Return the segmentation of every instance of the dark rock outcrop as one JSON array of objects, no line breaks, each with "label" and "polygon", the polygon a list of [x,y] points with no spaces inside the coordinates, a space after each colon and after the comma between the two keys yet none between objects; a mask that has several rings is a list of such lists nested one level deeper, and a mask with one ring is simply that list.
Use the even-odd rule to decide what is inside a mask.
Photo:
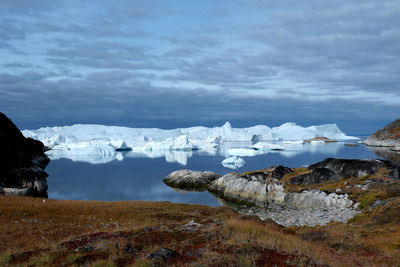
[{"label": "dark rock outcrop", "polygon": [[367,175],[372,175],[376,173],[379,169],[387,170],[387,178],[394,179],[399,179],[400,169],[399,165],[397,165],[387,160],[369,159],[362,160],[358,159],[342,159],[328,158],[324,160],[315,164],[309,166],[309,169],[313,171],[319,168],[325,168],[330,170],[334,172],[338,175],[338,178],[361,177]]},{"label": "dark rock outcrop", "polygon": [[383,178],[398,179],[400,178],[400,166],[386,160],[368,159],[370,160],[350,159],[341,159],[329,158],[317,163],[309,166],[308,168],[311,172],[293,177],[287,182],[290,184],[302,184],[306,185],[323,182],[329,180],[337,180],[342,178],[359,177],[357,178],[367,175],[375,175],[380,169],[382,172]]},{"label": "dark rock outcrop", "polygon": [[389,147],[400,147],[400,118],[374,133],[366,139],[363,143],[364,144],[368,146]]},{"label": "dark rock outcrop", "polygon": [[46,149],[43,144],[39,141],[34,140],[30,138],[25,138],[15,125],[7,116],[0,112],[0,146],[2,150],[0,154],[0,188],[3,188],[0,191],[6,194],[27,195],[47,197],[47,184],[46,179],[48,175],[44,170],[50,160],[45,154]]},{"label": "dark rock outcrop", "polygon": [[306,185],[323,182],[324,181],[332,180],[336,180],[340,178],[340,176],[335,172],[329,169],[325,168],[315,168],[312,172],[305,174],[299,175],[292,178],[287,182],[290,184],[298,184],[298,185],[302,184]]},{"label": "dark rock outcrop", "polygon": [[280,165],[279,165],[272,168],[272,173],[271,171],[270,178],[271,178],[279,180],[283,179],[285,175],[292,172],[293,170],[290,168]]}]

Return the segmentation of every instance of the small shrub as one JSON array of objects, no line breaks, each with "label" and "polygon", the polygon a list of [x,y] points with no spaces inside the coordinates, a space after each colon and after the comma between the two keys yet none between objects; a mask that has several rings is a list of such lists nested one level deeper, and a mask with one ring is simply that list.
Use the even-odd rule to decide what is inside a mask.
[{"label": "small shrub", "polygon": [[8,252],[1,254],[0,257],[0,266],[7,266],[10,260],[11,254]]}]

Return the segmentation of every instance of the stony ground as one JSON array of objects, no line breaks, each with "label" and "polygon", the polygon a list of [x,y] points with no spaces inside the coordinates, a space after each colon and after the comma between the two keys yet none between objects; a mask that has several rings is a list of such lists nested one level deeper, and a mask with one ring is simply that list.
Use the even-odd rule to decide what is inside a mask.
[{"label": "stony ground", "polygon": [[[0,266],[157,266],[164,265],[187,266],[375,266],[397,266],[400,262],[400,199],[392,196],[385,199],[386,203],[371,210],[367,208],[347,224],[339,223],[332,223],[326,226],[308,227],[286,227],[280,226],[269,220],[263,222],[255,216],[243,216],[226,207],[215,208],[198,205],[175,204],[166,202],[94,202],[45,200],[37,198],[0,196]],[[392,187],[392,193],[398,189]]]}]

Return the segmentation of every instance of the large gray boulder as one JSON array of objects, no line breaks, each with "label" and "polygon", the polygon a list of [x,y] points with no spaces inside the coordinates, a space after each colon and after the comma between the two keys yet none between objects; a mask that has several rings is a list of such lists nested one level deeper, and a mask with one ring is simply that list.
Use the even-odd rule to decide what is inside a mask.
[{"label": "large gray boulder", "polygon": [[349,200],[347,195],[339,195],[335,193],[327,194],[319,190],[317,190],[289,193],[284,190],[285,185],[282,179],[271,178],[271,173],[273,169],[262,171],[258,171],[246,174],[229,173],[221,177],[213,182],[208,186],[208,190],[223,199],[235,203],[261,207],[267,207],[273,204],[286,205],[301,209],[342,209],[349,208],[353,205],[353,201]]},{"label": "large gray boulder", "polygon": [[256,173],[252,174],[243,175],[233,172],[234,173],[229,173],[221,177],[210,184],[207,188],[209,191],[215,194],[223,199],[231,201],[237,203],[260,206],[262,207],[266,205],[267,200],[267,196],[266,181],[267,175],[261,172]]},{"label": "large gray boulder", "polygon": [[366,139],[363,143],[364,144],[368,146],[385,147],[400,147],[400,118],[374,133]]},{"label": "large gray boulder", "polygon": [[164,178],[164,183],[172,187],[183,189],[191,189],[204,190],[206,186],[221,176],[213,172],[207,171],[202,172],[200,171],[182,170],[178,170],[173,172]]}]

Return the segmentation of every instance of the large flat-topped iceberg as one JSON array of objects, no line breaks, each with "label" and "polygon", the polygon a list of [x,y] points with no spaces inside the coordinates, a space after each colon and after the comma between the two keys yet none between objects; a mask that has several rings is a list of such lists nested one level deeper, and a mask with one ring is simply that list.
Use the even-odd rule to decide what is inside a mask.
[{"label": "large flat-topped iceberg", "polygon": [[325,137],[338,140],[358,139],[355,137],[347,136],[334,124],[305,127],[299,126],[294,123],[286,123],[278,127],[271,128],[265,125],[261,125],[245,128],[233,128],[227,121],[223,126],[210,128],[201,126],[186,128],[180,128],[167,130],[155,128],[135,128],[87,124],[82,124],[60,127],[45,127],[35,130],[22,130],[23,135],[40,141],[53,150],[47,154],[51,157],[56,158],[65,157],[77,160],[85,158],[85,154],[90,155],[91,160],[109,161],[116,157],[115,150],[123,150],[130,149],[138,154],[162,154],[168,151],[185,151],[200,150],[212,154],[223,143],[230,141],[243,141],[256,143],[260,141],[299,141],[316,137]]}]

